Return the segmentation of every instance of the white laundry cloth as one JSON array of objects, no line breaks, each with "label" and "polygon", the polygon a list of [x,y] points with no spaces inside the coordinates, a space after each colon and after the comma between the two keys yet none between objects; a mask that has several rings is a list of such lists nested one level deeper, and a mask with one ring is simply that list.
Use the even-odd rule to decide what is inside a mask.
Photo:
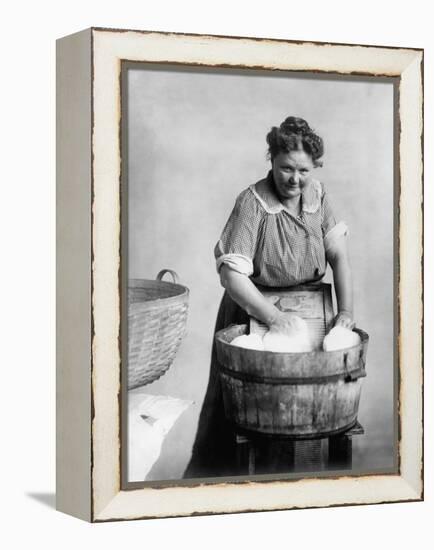
[{"label": "white laundry cloth", "polygon": [[306,321],[300,317],[294,315],[292,322],[292,326],[284,333],[279,333],[271,330],[264,335],[263,339],[263,343],[265,351],[293,353],[302,352],[309,352],[313,350],[313,346],[310,340],[308,328]]},{"label": "white laundry cloth", "polygon": [[249,349],[264,350],[264,346],[263,344],[262,337],[257,334],[251,334],[247,335],[241,335],[233,339],[229,344]]},{"label": "white laundry cloth", "polygon": [[136,392],[129,392],[128,399],[128,480],[131,482],[144,480],[160,455],[164,439],[180,416],[193,402],[162,395],[153,395]]},{"label": "white laundry cloth", "polygon": [[323,343],[323,347],[324,351],[332,351],[339,350],[355,346],[360,343],[360,336],[355,332],[351,330],[341,326],[337,326],[332,328],[329,333],[325,337]]}]

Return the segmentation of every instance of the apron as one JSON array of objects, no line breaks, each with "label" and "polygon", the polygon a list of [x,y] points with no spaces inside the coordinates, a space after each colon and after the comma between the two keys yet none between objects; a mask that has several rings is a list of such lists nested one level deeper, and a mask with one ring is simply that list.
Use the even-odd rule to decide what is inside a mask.
[{"label": "apron", "polygon": [[[205,397],[199,419],[198,428],[190,461],[184,474],[184,478],[199,477],[231,476],[240,475],[237,459],[235,437],[233,428],[225,417],[215,340],[214,338],[212,350],[210,375]],[[294,444],[277,440],[269,440],[263,447],[261,452],[264,460],[262,465],[263,473],[282,472],[287,472],[294,457]],[[232,324],[249,324],[249,315],[230,298],[229,294],[225,291],[218,312],[214,334]],[[297,458],[301,454],[305,455],[303,461],[307,466],[309,453],[319,454],[320,448],[320,441],[305,442],[297,442]],[[323,304],[325,318],[328,323],[333,319],[333,311],[330,290],[329,297]],[[318,286],[319,280],[307,282],[304,286]],[[321,341],[325,335],[317,334]],[[257,287],[264,292],[265,287]],[[268,291],[273,291],[269,286]]]},{"label": "apron", "polygon": [[[209,380],[199,419],[198,427],[190,461],[184,473],[184,478],[199,477],[230,476],[239,474],[236,464],[235,441],[232,428],[225,418],[218,366],[215,341],[213,337],[210,373]],[[249,318],[247,313],[230,298],[229,294],[225,292],[222,299],[217,316],[214,334],[218,331],[232,324],[248,324]]]}]

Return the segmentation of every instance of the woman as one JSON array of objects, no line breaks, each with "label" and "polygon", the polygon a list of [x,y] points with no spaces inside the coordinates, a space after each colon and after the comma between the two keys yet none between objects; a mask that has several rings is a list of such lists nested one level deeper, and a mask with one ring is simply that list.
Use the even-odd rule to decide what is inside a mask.
[{"label": "woman", "polygon": [[[261,294],[256,286],[275,287],[286,287],[320,281],[325,274],[327,263],[332,267],[338,310],[334,323],[351,329],[354,325],[353,316],[352,282],[346,242],[347,226],[342,222],[336,223],[323,185],[312,177],[313,168],[320,166],[324,150],[322,139],[313,131],[305,120],[295,117],[287,117],[279,127],[273,127],[267,136],[268,154],[272,167],[266,178],[249,187],[240,194],[215,249],[215,256],[221,283],[226,290],[217,317],[216,332],[232,323],[240,324],[248,322],[248,316],[253,316],[268,325],[269,330],[283,333],[291,326],[293,314],[282,312]],[[184,477],[207,477],[219,475],[236,475],[233,432],[225,419],[214,343],[212,354],[210,377],[191,458]]]}]

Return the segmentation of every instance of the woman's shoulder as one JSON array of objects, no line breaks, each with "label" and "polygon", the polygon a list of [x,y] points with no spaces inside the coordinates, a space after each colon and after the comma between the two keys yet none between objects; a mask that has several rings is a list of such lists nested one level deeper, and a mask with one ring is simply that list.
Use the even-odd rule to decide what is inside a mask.
[{"label": "woman's shoulder", "polygon": [[250,185],[242,191],[239,194],[236,199],[236,205],[238,208],[247,209],[253,211],[258,214],[265,213],[266,209],[266,205],[262,197],[263,193],[264,185],[266,178],[265,178]]},{"label": "woman's shoulder", "polygon": [[256,202],[258,208],[262,213],[277,214],[282,211],[283,206],[276,194],[273,187],[272,182],[271,171],[266,177],[249,186],[249,189]]}]

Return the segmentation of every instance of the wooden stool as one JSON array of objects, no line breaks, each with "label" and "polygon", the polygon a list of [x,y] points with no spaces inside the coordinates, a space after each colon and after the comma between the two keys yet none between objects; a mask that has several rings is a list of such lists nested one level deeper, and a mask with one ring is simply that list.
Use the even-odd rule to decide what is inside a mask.
[{"label": "wooden stool", "polygon": [[[240,474],[253,475],[259,473],[283,473],[329,470],[352,469],[352,436],[364,434],[364,429],[357,421],[354,426],[345,432],[325,438],[320,438],[304,440],[289,438],[283,438],[264,436],[248,436],[235,432],[237,463]],[[262,468],[258,468],[258,457],[262,458],[263,463]],[[324,445],[327,440],[327,453]]]}]

